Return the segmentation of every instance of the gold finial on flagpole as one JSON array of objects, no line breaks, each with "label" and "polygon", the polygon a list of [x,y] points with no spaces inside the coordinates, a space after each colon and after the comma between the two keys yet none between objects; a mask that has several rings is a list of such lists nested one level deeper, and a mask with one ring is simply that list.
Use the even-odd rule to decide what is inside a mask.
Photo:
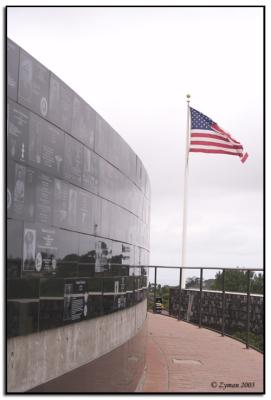
[{"label": "gold finial on flagpole", "polygon": [[190,102],[191,95],[189,94],[186,95],[187,99],[187,102]]}]

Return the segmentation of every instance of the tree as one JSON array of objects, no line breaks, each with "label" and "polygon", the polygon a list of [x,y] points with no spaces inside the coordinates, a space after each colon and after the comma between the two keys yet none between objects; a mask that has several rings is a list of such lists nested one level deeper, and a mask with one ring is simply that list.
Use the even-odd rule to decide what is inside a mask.
[{"label": "tree", "polygon": [[[247,292],[247,271],[242,271],[238,270],[225,270],[225,291],[242,292]],[[258,275],[253,272],[250,272],[250,290],[252,293],[256,293],[263,294],[263,276],[260,274]],[[222,290],[223,280],[223,275],[222,270],[215,275],[215,279],[213,283],[210,288],[213,290]]]}]

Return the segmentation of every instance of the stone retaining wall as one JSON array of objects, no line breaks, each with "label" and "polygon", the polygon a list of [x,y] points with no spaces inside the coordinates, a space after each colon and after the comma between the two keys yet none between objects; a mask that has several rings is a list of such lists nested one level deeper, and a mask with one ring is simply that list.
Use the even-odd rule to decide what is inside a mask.
[{"label": "stone retaining wall", "polygon": [[[240,293],[232,293],[226,292],[225,297],[225,333],[232,333],[236,331],[242,331],[246,330],[247,312],[247,295]],[[202,324],[217,330],[221,330],[222,324],[222,292],[203,290],[202,295]],[[199,306],[200,294],[199,290],[188,289],[183,289],[181,293],[181,310],[180,314],[181,318],[189,322],[198,323],[199,321]],[[259,335],[263,333],[263,314],[264,300],[262,295],[251,295],[250,300],[250,332]],[[177,316],[179,308],[179,288],[171,288],[170,292],[169,311],[170,315]]]}]

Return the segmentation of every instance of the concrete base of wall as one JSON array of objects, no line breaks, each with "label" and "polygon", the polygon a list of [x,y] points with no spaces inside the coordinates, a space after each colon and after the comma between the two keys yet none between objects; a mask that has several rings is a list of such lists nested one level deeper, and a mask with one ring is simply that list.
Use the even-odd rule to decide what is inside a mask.
[{"label": "concrete base of wall", "polygon": [[[8,392],[23,392],[28,391],[41,385],[39,392],[49,391],[67,392],[72,390],[68,388],[64,381],[62,386],[57,383],[57,389],[53,386],[50,390],[50,385],[42,385],[56,379],[75,370],[81,367],[89,365],[94,366],[94,359],[98,363],[95,368],[99,368],[99,359],[102,369],[102,357],[112,352],[134,337],[139,337],[141,329],[146,318],[147,308],[147,301],[145,300],[135,306],[109,315],[63,327],[21,337],[16,337],[8,340],[7,353],[7,364]],[[134,364],[140,357],[141,372],[137,371],[139,380],[145,364],[142,360],[144,349],[136,351],[135,343],[131,342],[127,355],[127,360]],[[111,392],[112,388],[107,389],[104,382],[97,391]],[[76,384],[74,391],[88,391],[87,387],[81,388]],[[88,376],[87,381],[93,380],[94,376]],[[109,365],[112,371],[115,365]],[[126,391],[129,386],[126,381]]]}]

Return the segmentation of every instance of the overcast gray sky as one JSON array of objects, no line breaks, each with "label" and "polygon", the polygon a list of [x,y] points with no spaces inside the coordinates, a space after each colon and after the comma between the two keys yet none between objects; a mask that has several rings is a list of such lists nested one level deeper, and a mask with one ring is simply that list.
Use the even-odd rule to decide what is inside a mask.
[{"label": "overcast gray sky", "polygon": [[[206,114],[242,143],[249,155],[247,162],[243,165],[238,158],[224,155],[191,154],[189,160],[187,262],[189,266],[251,267],[262,268],[263,222],[262,192],[263,106],[263,78],[262,9],[256,8],[19,8],[8,8],[8,36],[50,69],[80,95],[115,128],[141,158],[149,174],[152,191],[151,218],[151,264],[168,265],[181,265],[181,246],[184,164],[186,125],[186,92],[191,94],[191,106]],[[167,271],[158,275],[162,283],[176,284],[177,275]]]}]

